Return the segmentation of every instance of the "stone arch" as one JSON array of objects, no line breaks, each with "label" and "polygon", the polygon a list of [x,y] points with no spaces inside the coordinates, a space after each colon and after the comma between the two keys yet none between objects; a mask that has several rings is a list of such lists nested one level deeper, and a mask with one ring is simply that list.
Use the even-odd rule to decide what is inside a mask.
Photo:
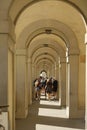
[{"label": "stone arch", "polygon": [[[28,49],[30,50],[32,51],[27,51],[30,53],[28,54],[31,58],[32,53],[36,51],[35,50],[39,49],[37,48],[42,48],[46,46],[47,47],[51,48],[57,52],[61,57],[65,57],[66,50],[64,50],[65,48],[63,50],[63,46],[62,48],[61,45],[58,44],[56,40],[55,42],[53,39],[46,38],[45,36],[45,39],[43,38],[39,40],[39,39],[34,41],[33,43],[32,41],[32,45],[31,43]],[[47,45],[46,43],[47,40]],[[38,42],[38,46],[37,44]],[[46,40],[46,41],[45,42],[45,40]],[[31,49],[29,49],[29,48],[30,48]]]},{"label": "stone arch", "polygon": [[[66,43],[70,50],[72,54],[72,49],[74,47],[75,51],[77,51],[79,53],[79,50],[77,46],[77,40],[73,32],[72,31],[71,29],[63,24],[55,20],[52,20],[52,19],[51,20],[40,20],[40,21],[35,22],[34,24],[32,24],[30,26],[27,27],[27,26],[25,30],[23,30],[24,33],[21,33],[21,35],[20,35],[18,40],[17,43],[21,43],[23,46],[22,47],[25,48],[25,44],[28,43],[31,41],[31,39],[33,39],[34,38],[34,35],[36,35],[37,36],[37,34],[35,34],[33,35],[33,33],[32,33],[33,37],[31,36],[31,33],[29,34],[29,31],[27,32],[28,28],[31,30],[32,29],[32,32],[35,32],[35,30],[33,30],[33,29],[35,29],[35,26],[37,27],[37,26],[40,26],[41,29],[41,25],[43,27],[43,30],[42,31],[43,31],[45,26],[49,27],[53,29],[55,35],[59,36],[60,38],[64,39],[65,43]],[[24,36],[24,39],[26,38],[27,39],[27,41],[26,40],[22,40],[21,37],[23,37]],[[30,36],[28,40],[28,36],[30,35],[31,36],[31,39],[30,39]],[[62,33],[62,29],[64,29],[65,28],[65,30],[63,31],[63,33]],[[39,33],[38,35],[41,34],[41,31],[38,32]],[[56,28],[56,32],[55,32],[55,28]],[[49,23],[49,25],[46,24]],[[72,37],[72,40],[71,40],[71,37]],[[33,29],[31,27],[33,27]],[[22,43],[24,41],[24,43]],[[27,42],[25,43],[25,41]],[[36,33],[37,33],[37,30]],[[27,35],[26,32],[27,32]],[[40,23],[38,24],[38,23]],[[34,25],[36,25],[34,26]],[[54,25],[56,25],[54,26]],[[58,28],[58,30],[57,29]],[[65,34],[67,34],[65,35]],[[53,23],[53,24],[52,24]],[[65,30],[66,30],[66,31]],[[65,32],[64,31],[65,31]],[[75,47],[74,46],[75,46]],[[77,49],[76,49],[77,48]]]},{"label": "stone arch", "polygon": [[[69,49],[69,54],[70,56],[76,54],[78,55],[79,54],[79,50],[77,44],[78,43],[77,37],[76,40],[74,35],[74,38],[75,42],[73,41],[71,45],[72,47],[70,48]],[[73,46],[74,45],[76,45],[77,46],[77,50],[75,46],[74,50],[72,50]],[[70,38],[70,43],[72,41]],[[61,36],[63,37],[63,33]],[[59,31],[58,34],[60,34]],[[75,43],[76,43],[76,44],[72,44]],[[64,0],[64,2],[65,2],[65,1]],[[58,31],[58,30],[57,29],[57,31]],[[74,33],[73,32],[73,34],[74,34]],[[68,37],[69,37],[69,36],[68,35]],[[67,37],[66,36],[66,38],[67,38]],[[72,37],[72,39],[73,39],[73,38]],[[70,46],[69,45],[69,47],[70,47]]]},{"label": "stone arch", "polygon": [[[40,48],[37,50],[36,51],[33,55],[33,59],[34,59],[39,55],[43,54],[46,53],[52,55],[52,52],[54,54],[55,58],[56,61],[58,55],[57,52],[56,53],[53,49],[46,47],[48,48],[43,47],[43,48],[40,49]],[[44,53],[43,53],[43,52],[44,52]]]},{"label": "stone arch", "polygon": [[[28,7],[36,3],[42,1],[40,0],[36,0],[38,1],[31,0],[33,1],[28,2],[30,1],[23,2],[25,3],[20,4],[21,1],[19,1],[19,5],[22,5],[18,7],[20,8],[17,9],[16,15],[15,13],[13,20],[16,25],[16,22],[21,13]],[[60,2],[66,2],[64,3],[68,4],[74,8],[81,14],[84,19],[84,20],[86,23],[87,19],[85,15],[78,5],[72,1],[69,1],[63,0]],[[16,5],[16,2],[12,2],[11,6],[13,6],[13,10],[12,8],[10,9],[13,14],[13,11]],[[61,0],[57,0],[59,1]],[[43,1],[44,1],[45,0],[43,0]],[[14,5],[15,5],[15,6],[14,7]],[[11,13],[11,15],[12,15],[12,14]]]}]

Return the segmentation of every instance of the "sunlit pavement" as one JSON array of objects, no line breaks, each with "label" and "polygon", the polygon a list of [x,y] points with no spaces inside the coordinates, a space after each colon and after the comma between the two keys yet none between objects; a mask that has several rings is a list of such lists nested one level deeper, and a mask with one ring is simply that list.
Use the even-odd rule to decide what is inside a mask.
[{"label": "sunlit pavement", "polygon": [[16,130],[83,130],[85,129],[84,126],[85,125],[84,120],[80,119],[68,119],[66,114],[66,110],[65,108],[61,108],[59,103],[58,100],[53,100],[49,101],[43,98],[43,96],[42,96],[40,101],[33,101],[33,103],[29,108],[29,114],[27,118],[25,119],[18,120],[17,118],[16,123]]},{"label": "sunlit pavement", "polygon": [[83,130],[81,129],[70,128],[64,127],[59,127],[53,126],[49,125],[51,126],[45,125],[36,124],[36,130]]}]

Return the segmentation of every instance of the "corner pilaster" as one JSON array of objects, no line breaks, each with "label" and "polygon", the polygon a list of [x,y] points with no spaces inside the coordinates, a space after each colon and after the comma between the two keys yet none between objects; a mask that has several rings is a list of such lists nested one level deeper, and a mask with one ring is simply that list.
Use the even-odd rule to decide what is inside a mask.
[{"label": "corner pilaster", "polygon": [[61,71],[61,106],[66,106],[66,58],[62,58],[60,59],[61,69],[60,67]]},{"label": "corner pilaster", "polygon": [[[87,80],[86,81],[86,87],[85,91],[86,89],[85,94],[85,129],[87,130]],[[87,79],[87,33],[86,32],[85,39],[86,51],[86,78],[84,79]]]}]

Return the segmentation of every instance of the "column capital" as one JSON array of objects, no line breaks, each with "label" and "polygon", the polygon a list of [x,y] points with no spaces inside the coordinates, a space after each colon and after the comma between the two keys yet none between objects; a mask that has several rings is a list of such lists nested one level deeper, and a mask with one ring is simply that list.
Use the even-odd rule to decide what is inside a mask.
[{"label": "column capital", "polygon": [[26,56],[26,49],[17,49],[15,50],[16,54],[17,55],[21,55],[24,56],[22,55]]},{"label": "column capital", "polygon": [[32,59],[29,57],[27,61],[27,62],[32,64]]},{"label": "column capital", "polygon": [[60,59],[60,63],[66,63],[66,57],[61,57]]},{"label": "column capital", "polygon": [[74,48],[70,49],[69,50],[68,56],[73,55],[79,55],[80,54],[80,50],[78,49],[72,49]]}]

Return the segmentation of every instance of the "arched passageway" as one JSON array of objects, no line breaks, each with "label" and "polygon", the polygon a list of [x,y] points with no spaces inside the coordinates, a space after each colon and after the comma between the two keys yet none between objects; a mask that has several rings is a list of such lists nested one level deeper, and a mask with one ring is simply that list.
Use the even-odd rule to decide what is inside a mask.
[{"label": "arched passageway", "polygon": [[[2,26],[0,36],[1,36],[1,54],[5,61],[6,62],[2,62],[1,69],[3,68],[4,71],[0,71],[3,73],[1,85],[3,86],[3,90],[1,87],[1,92],[6,95],[4,99],[1,93],[1,104],[6,103],[4,104],[9,104],[10,122],[10,127],[15,129],[15,118],[26,118],[29,112],[28,108],[32,103],[32,83],[35,78],[39,75],[42,70],[46,70],[48,77],[54,76],[59,82],[59,100],[62,106],[66,106],[67,112],[67,116],[70,118],[86,118],[85,109],[85,71],[86,63],[85,59],[86,55],[84,40],[86,31],[86,1],[78,3],[78,1],[74,2],[73,0],[69,1],[62,0],[56,0],[52,1],[48,0],[44,1],[45,0],[29,1],[19,1],[15,0],[11,2],[13,3],[8,2],[7,6],[3,0],[2,4],[6,10],[5,13],[2,8],[2,13],[1,17],[4,22],[6,26]],[[6,11],[10,12],[9,13],[9,20]],[[8,18],[8,22],[4,20]],[[3,81],[4,74],[5,77]]]}]

